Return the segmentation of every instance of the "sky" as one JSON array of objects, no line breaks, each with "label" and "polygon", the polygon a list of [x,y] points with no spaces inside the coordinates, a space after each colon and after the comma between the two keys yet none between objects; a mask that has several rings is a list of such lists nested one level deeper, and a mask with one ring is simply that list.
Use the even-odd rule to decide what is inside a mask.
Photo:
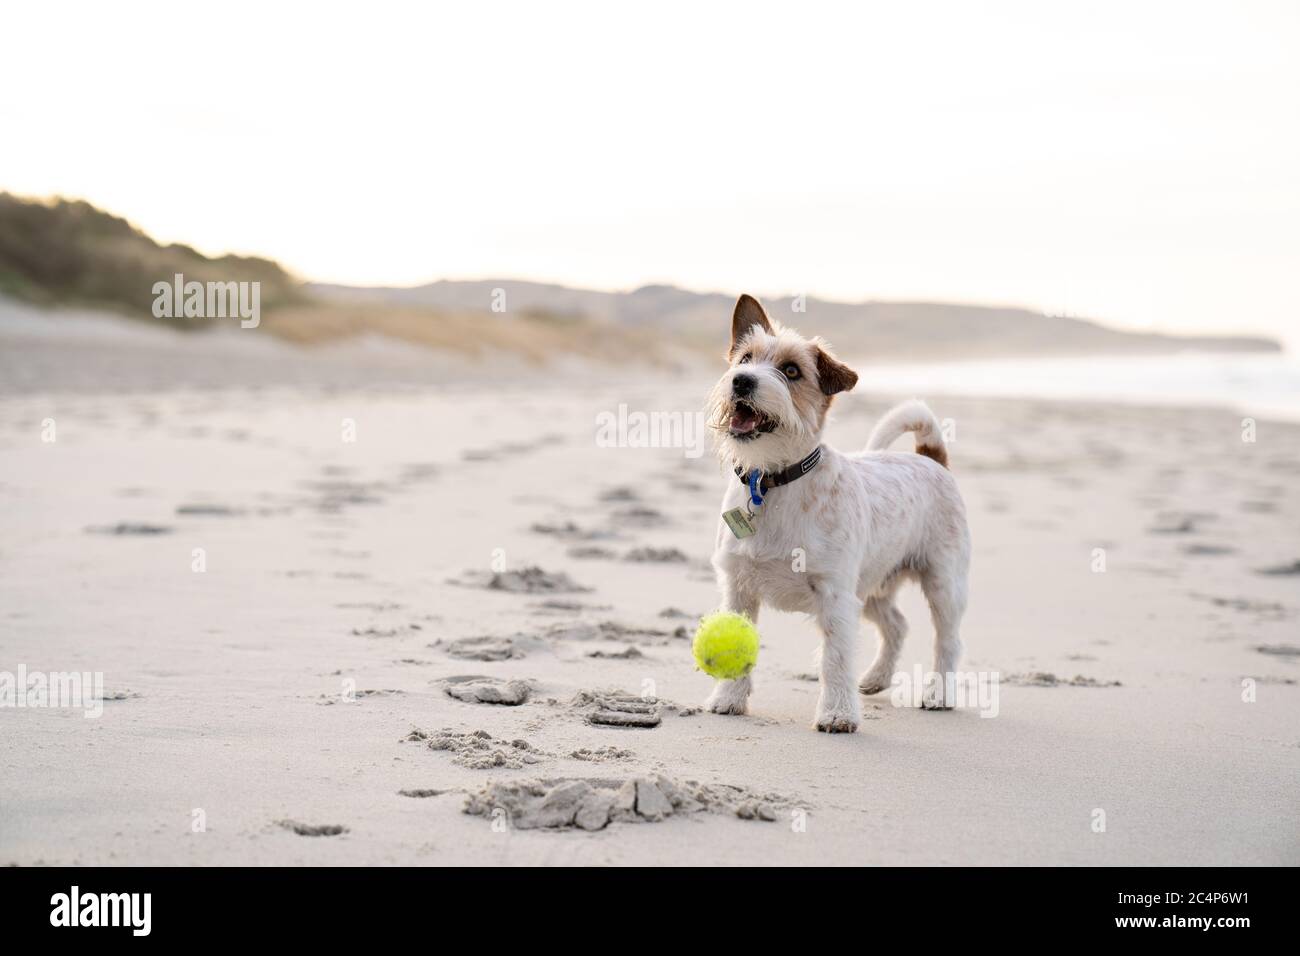
[{"label": "sky", "polygon": [[213,4],[52,3],[9,6],[0,68],[0,187],[23,195],[80,197],[125,217],[161,241],[275,258],[304,279],[404,286],[445,278],[519,277],[611,290],[661,282],[702,290],[842,299],[915,299],[1019,305],[1137,328],[1176,332],[1265,332],[1300,345],[1300,4],[1289,2],[723,4],[719,3]]}]

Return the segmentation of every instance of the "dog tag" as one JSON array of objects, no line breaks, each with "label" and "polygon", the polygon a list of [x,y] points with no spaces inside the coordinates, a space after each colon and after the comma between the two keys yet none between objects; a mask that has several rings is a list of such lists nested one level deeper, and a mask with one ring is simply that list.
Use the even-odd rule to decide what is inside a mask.
[{"label": "dog tag", "polygon": [[755,534],[756,530],[751,518],[743,508],[735,508],[723,513],[722,518],[737,539],[742,539]]}]

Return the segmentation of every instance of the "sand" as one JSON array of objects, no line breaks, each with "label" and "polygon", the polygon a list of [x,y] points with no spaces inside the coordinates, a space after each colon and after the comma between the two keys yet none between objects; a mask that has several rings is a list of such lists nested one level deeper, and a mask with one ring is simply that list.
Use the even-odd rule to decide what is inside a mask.
[{"label": "sand", "polygon": [[[757,687],[748,717],[722,717],[698,710],[712,682],[692,666],[688,633],[718,599],[708,567],[724,473],[712,456],[688,458],[682,450],[598,447],[595,416],[618,408],[695,410],[710,371],[496,369],[409,357],[380,368],[330,354],[264,353],[243,344],[207,351],[171,339],[107,343],[12,332],[0,348],[0,671],[102,671],[106,701],[97,720],[67,708],[0,709],[0,864],[1300,864],[1300,640],[1299,427],[1263,422],[1249,444],[1234,412],[945,398],[935,408],[957,423],[951,461],[969,507],[975,555],[964,667],[1001,676],[996,718],[968,708],[940,714],[866,697],[861,732],[837,737],[813,732],[815,628],[801,616],[763,612]],[[827,438],[839,448],[860,447],[889,398],[862,391],[838,402]],[[918,592],[901,597],[911,628],[900,668],[927,665],[930,627]],[[864,624],[859,666],[868,664],[875,637]],[[44,420],[56,421],[57,441],[41,441]]]}]

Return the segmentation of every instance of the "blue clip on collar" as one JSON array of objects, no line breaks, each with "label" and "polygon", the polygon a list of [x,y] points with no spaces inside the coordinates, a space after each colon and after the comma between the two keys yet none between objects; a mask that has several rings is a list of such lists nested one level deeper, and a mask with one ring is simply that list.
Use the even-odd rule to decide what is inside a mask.
[{"label": "blue clip on collar", "polygon": [[762,472],[758,469],[753,469],[748,476],[748,484],[751,500],[754,506],[761,506],[764,500],[760,492],[760,486],[762,478]]}]

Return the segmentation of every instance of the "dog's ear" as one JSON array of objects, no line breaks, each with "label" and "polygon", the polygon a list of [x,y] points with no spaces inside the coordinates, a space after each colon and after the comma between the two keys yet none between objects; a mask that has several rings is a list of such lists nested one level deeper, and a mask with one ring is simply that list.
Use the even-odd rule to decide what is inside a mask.
[{"label": "dog's ear", "polygon": [[822,347],[818,345],[816,361],[819,385],[822,392],[828,396],[853,389],[859,376]]},{"label": "dog's ear", "polygon": [[773,333],[772,326],[761,304],[749,294],[742,294],[737,301],[733,314],[731,340],[728,356],[733,356],[738,344],[756,325],[769,334]]}]

